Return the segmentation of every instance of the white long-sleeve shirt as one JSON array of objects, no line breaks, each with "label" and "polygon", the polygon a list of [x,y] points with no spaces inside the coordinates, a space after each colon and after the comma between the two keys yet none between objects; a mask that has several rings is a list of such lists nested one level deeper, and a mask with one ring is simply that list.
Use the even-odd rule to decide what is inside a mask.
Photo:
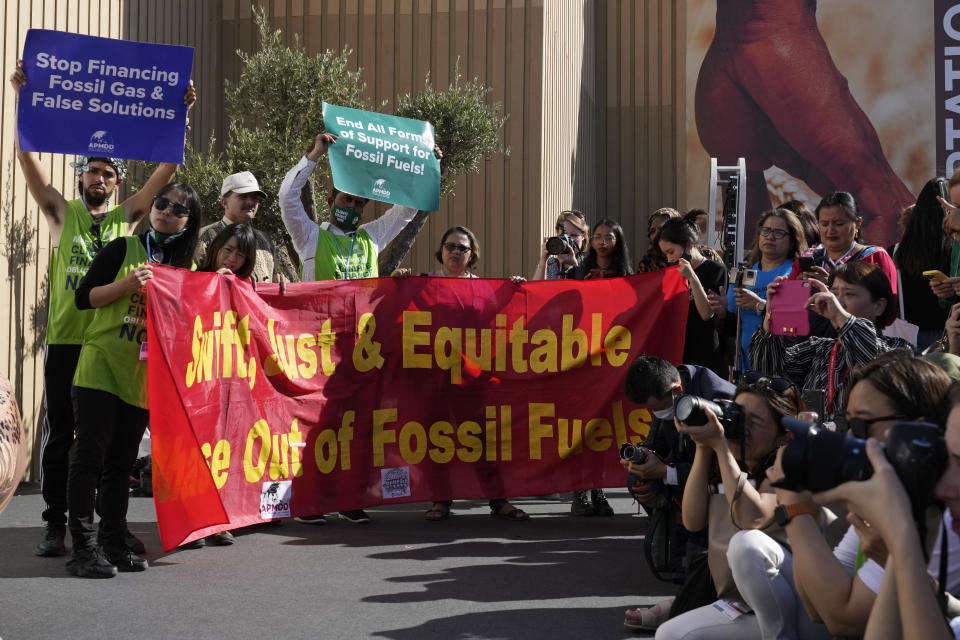
[{"label": "white long-sleeve shirt", "polygon": [[[317,164],[304,156],[285,176],[279,190],[278,197],[282,220],[290,236],[302,264],[302,276],[304,281],[313,281],[315,270],[314,262],[320,228],[337,235],[349,236],[353,233],[346,233],[328,222],[319,225],[311,219],[304,208],[300,198],[301,191]],[[383,216],[360,226],[372,239],[376,253],[392,241],[413,218],[418,210],[394,204]]]}]

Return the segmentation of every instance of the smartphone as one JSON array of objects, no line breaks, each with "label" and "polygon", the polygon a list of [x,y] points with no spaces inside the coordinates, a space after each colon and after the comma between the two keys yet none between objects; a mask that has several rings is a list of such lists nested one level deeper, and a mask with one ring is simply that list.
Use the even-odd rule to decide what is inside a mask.
[{"label": "smartphone", "polygon": [[681,257],[685,260],[692,263],[692,258],[691,254],[684,252]]},{"label": "smartphone", "polygon": [[927,270],[922,273],[923,277],[933,281],[939,281],[948,279],[948,276],[942,272],[938,270]]},{"label": "smartphone", "polygon": [[785,280],[780,283],[775,294],[769,299],[770,317],[769,330],[771,334],[790,336],[802,336],[809,335],[809,316],[807,308],[807,303],[813,292],[810,280]]},{"label": "smartphone", "polygon": [[802,273],[811,271],[813,266],[815,266],[813,256],[801,256],[799,259],[800,268],[800,272]]},{"label": "smartphone", "polygon": [[589,273],[589,279],[601,279],[604,277],[604,273],[602,269],[591,269]]}]

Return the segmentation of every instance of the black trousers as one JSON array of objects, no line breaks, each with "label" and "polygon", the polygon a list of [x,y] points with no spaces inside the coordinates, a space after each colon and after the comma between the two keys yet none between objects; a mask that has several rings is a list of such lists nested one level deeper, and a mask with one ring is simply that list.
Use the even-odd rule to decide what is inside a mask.
[{"label": "black trousers", "polygon": [[[68,524],[75,549],[90,548],[95,542],[97,530],[94,524],[95,507],[99,505],[101,545],[120,541],[125,523],[129,499],[129,478],[149,417],[147,410],[127,404],[111,393],[82,387],[73,387],[73,397],[76,419],[76,437],[71,449],[67,493],[69,512]],[[100,493],[97,498],[98,480]]]},{"label": "black trousers", "polygon": [[70,449],[73,442],[75,430],[74,410],[71,394],[73,379],[82,345],[47,345],[44,364],[44,397],[45,419],[42,429],[41,446],[41,490],[46,506],[41,517],[50,525],[65,525],[67,508],[67,483]]}]

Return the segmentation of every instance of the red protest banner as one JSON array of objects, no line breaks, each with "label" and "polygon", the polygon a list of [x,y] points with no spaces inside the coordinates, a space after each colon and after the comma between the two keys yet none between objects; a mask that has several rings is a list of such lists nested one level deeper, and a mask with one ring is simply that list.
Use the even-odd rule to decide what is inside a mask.
[{"label": "red protest banner", "polygon": [[252,286],[233,277],[158,267],[148,287],[149,383],[156,509],[164,549],[226,527],[239,527],[278,518],[340,511],[394,502],[507,497],[621,484],[625,476],[616,459],[619,443],[643,441],[649,429],[650,413],[624,398],[624,379],[629,364],[642,352],[680,362],[688,305],[687,285],[675,269],[629,277],[582,282],[548,281],[517,285],[508,280],[422,278],[333,281],[289,284],[283,294],[277,285]]}]

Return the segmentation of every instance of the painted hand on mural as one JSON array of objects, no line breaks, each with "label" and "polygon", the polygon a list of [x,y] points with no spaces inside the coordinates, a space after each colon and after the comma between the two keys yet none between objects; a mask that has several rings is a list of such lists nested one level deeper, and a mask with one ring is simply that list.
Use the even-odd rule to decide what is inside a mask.
[{"label": "painted hand on mural", "polygon": [[771,207],[763,172],[773,164],[802,180],[821,195],[838,190],[852,192],[864,216],[864,238],[872,244],[887,245],[896,241],[896,213],[916,200],[888,163],[874,127],[850,92],[847,81],[837,68],[816,23],[816,2],[812,0],[717,0],[717,29],[700,70],[696,90],[696,124],[703,147],[722,164],[733,164],[741,155],[747,161],[747,228],[752,228],[759,213]]}]

